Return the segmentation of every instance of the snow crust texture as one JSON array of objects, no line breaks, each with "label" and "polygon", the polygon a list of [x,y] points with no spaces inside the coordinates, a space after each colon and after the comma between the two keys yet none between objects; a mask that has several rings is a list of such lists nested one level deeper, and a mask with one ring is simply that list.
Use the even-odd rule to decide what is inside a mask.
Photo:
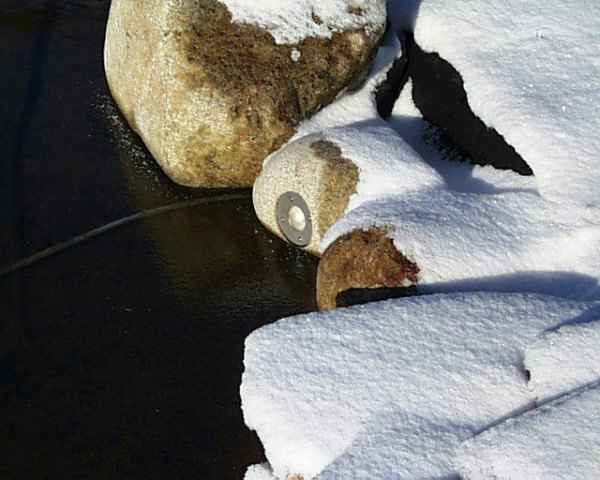
[{"label": "snow crust texture", "polygon": [[[579,298],[598,298],[598,280],[600,276],[600,209],[551,199],[541,194],[534,178],[520,176],[514,173],[449,161],[436,145],[435,130],[425,122],[413,103],[409,81],[395,106],[390,124],[406,143],[409,150],[416,153],[429,168],[429,177],[410,174],[407,169],[402,191],[384,188],[388,180],[398,177],[397,171],[384,174],[365,163],[361,170],[359,188],[350,201],[346,214],[324,235],[320,251],[325,251],[337,238],[355,229],[367,229],[374,226],[388,228],[397,248],[421,268],[420,285],[427,291],[484,290],[527,291]],[[368,145],[357,133],[343,149],[348,158],[368,155]]]},{"label": "snow crust texture", "polygon": [[591,480],[600,478],[600,430],[597,425],[600,420],[600,386],[581,392],[540,408],[530,413],[509,421],[467,442],[462,448],[457,458],[458,469],[464,479],[475,480],[556,480],[560,479],[579,480]]},{"label": "snow crust texture", "polygon": [[[600,307],[592,314],[596,321],[568,325],[544,335],[527,349],[524,362],[526,367],[531,373],[530,387],[539,400],[547,400],[562,395],[596,381],[600,380]],[[597,422],[600,429],[600,417]]]},{"label": "snow crust texture", "polygon": [[453,452],[460,442],[498,420],[532,406],[535,396],[528,387],[522,359],[526,346],[535,341],[539,333],[581,316],[591,305],[531,295],[472,294],[454,294],[397,300],[286,319],[256,331],[246,341],[245,368],[241,390],[245,423],[259,434],[276,478],[285,478],[290,474],[301,474],[308,479],[322,472],[323,478],[415,478],[441,478],[452,473],[451,464]]},{"label": "snow crust texture", "polygon": [[420,267],[420,290],[435,295],[390,301],[284,319],[252,334],[247,340],[241,393],[245,422],[259,434],[271,466],[249,469],[247,480],[283,479],[300,473],[307,479],[448,479],[589,480],[600,479],[600,306],[600,253],[600,3],[586,0],[485,2],[481,0],[389,0],[388,11],[392,24],[400,28],[415,26],[415,39],[425,50],[437,52],[461,73],[472,109],[484,122],[501,133],[535,171],[535,178],[451,161],[437,130],[424,120],[413,102],[410,80],[403,90],[387,126],[378,115],[373,95],[402,49],[389,33],[364,87],[342,97],[300,126],[296,138],[317,134],[339,146],[344,156],[353,160],[360,170],[358,185],[344,215],[322,238],[321,253],[346,232],[378,226],[388,229],[397,249]]},{"label": "snow crust texture", "polygon": [[442,185],[444,181],[435,170],[426,163],[422,159],[395,131],[382,121],[379,125],[374,122],[374,126],[354,127],[341,127],[324,131],[322,137],[340,147],[343,156],[351,159],[360,171],[356,193],[351,197],[347,210],[352,211],[364,203],[400,194],[402,195],[428,188],[433,189]]},{"label": "snow crust texture", "polygon": [[472,110],[489,126],[495,128],[534,170],[542,194],[556,201],[600,208],[600,170],[598,166],[600,151],[600,43],[600,2],[587,0],[543,1],[508,0],[501,2],[474,0],[428,0],[421,3],[415,29],[415,39],[424,50],[437,52],[461,73]]},{"label": "snow crust texture", "polygon": [[[390,229],[396,248],[421,268],[420,283],[429,289],[473,289],[478,281],[483,289],[488,282],[494,288],[506,289],[506,276],[513,276],[515,281],[524,282],[530,274],[541,278],[548,274],[559,280],[561,276],[571,276],[574,282],[578,281],[577,276],[597,276],[600,265],[598,251],[600,243],[600,230],[593,220],[576,211],[570,211],[531,192],[510,192],[494,195],[482,195],[440,190],[411,192],[364,204],[351,211],[330,229],[323,240],[323,250],[337,238],[353,230],[374,226]],[[570,293],[578,296],[586,293],[578,290]],[[549,284],[550,293],[558,293]],[[566,290],[559,293],[567,295]]]},{"label": "snow crust texture", "polygon": [[386,18],[385,0],[329,0],[325,1],[309,0],[219,0],[230,10],[234,22],[258,26],[269,31],[278,44],[296,44],[309,37],[330,38],[336,31],[371,28],[375,31],[385,24]]}]

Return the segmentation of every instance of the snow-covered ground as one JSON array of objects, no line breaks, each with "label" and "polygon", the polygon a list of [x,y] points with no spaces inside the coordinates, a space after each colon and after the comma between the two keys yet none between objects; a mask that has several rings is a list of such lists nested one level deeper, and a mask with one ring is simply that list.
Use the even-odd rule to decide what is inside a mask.
[{"label": "snow-covered ground", "polygon": [[548,400],[561,396],[566,392],[580,388],[586,384],[590,384],[600,379],[600,305],[575,325],[568,325],[546,333],[526,349],[524,362],[525,366],[532,374],[529,386],[539,399]]},{"label": "snow-covered ground", "polygon": [[[286,319],[256,331],[246,341],[245,369],[241,391],[246,424],[259,434],[276,477],[285,479],[289,474],[300,474],[309,479],[321,472],[320,478],[408,478],[446,478],[455,473],[452,456],[460,443],[503,419],[532,408],[537,400],[535,389],[530,388],[523,361],[526,350],[546,331],[579,318],[598,305],[561,300],[551,297],[513,294],[472,293],[427,296],[389,301]],[[531,373],[539,379],[554,373],[543,370]]]},{"label": "snow-covered ground", "polygon": [[[255,332],[247,339],[242,394],[246,423],[258,432],[270,463],[249,469],[247,480],[284,479],[289,475],[330,479],[450,479],[462,474],[465,479],[600,479],[600,396],[594,382],[600,381],[600,303],[600,207],[600,2],[589,0],[488,2],[481,0],[389,0],[390,17],[397,26],[415,25],[415,39],[426,51],[436,51],[462,74],[471,107],[480,118],[504,137],[534,170],[535,178],[484,167],[449,162],[436,147],[435,131],[421,116],[412,102],[410,81],[404,89],[389,123],[411,151],[407,158],[423,162],[422,174],[405,177],[406,191],[386,189],[386,195],[376,195],[377,175],[385,186],[387,180],[366,161],[362,163],[364,184],[351,200],[346,214],[324,237],[322,251],[344,232],[376,225],[389,227],[396,246],[420,267],[422,291],[446,294],[396,300],[286,319]],[[360,129],[381,127],[372,94],[401,48],[390,35],[364,88],[340,99],[301,127],[299,136],[322,131],[325,136],[344,138],[345,156],[368,157],[368,146],[361,138]]]},{"label": "snow-covered ground", "polygon": [[581,392],[576,393],[504,423],[466,442],[457,455],[456,464],[463,478],[475,480],[485,479],[506,480],[520,479],[527,480],[565,479],[574,480],[591,480],[600,478],[600,385],[595,385]]}]

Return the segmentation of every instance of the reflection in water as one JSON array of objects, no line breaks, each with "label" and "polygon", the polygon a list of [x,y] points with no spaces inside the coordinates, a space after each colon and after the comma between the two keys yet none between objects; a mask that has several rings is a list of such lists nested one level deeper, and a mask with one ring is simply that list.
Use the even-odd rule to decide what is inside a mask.
[{"label": "reflection in water", "polygon": [[[249,303],[264,302],[264,288],[269,283],[267,301],[276,304],[286,303],[286,298],[295,297],[306,288],[306,280],[312,286],[312,271],[315,261],[308,255],[281,243],[261,226],[255,216],[251,204],[251,190],[236,191],[247,196],[246,200],[214,203],[178,211],[157,221],[144,222],[150,238],[159,253],[157,257],[160,266],[170,279],[173,292],[187,302],[193,301],[201,291],[213,292],[209,295],[218,300],[222,288],[240,291],[243,301]],[[131,201],[135,202],[136,210],[151,208],[155,205],[158,190],[163,191],[162,184],[169,186],[163,202],[183,194],[187,197],[216,197],[224,191],[199,190],[176,186],[163,175],[137,136],[126,126],[115,105],[109,98],[105,98],[98,104],[106,117],[115,142],[119,149],[121,167],[129,189]],[[312,307],[314,294],[310,288],[310,294],[302,298],[306,305]],[[192,276],[182,274],[182,269],[190,269],[199,274]],[[304,285],[297,284],[299,277]]]}]

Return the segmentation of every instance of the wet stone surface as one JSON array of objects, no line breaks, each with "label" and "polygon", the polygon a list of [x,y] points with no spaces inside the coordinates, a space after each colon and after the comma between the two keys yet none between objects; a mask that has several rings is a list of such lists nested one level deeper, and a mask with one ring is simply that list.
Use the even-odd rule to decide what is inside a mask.
[{"label": "wet stone surface", "polygon": [[[262,461],[263,453],[257,438],[244,427],[239,401],[244,339],[253,330],[280,317],[314,309],[315,259],[294,250],[265,231],[255,218],[249,198],[179,210],[120,228],[0,280],[0,447],[4,453],[0,473],[2,479],[45,478],[163,478],[242,479],[247,465]],[[133,212],[216,193],[177,187],[163,175],[135,136],[125,127],[107,93],[102,66],[103,38],[109,0],[4,0],[0,9],[2,79],[0,83],[3,154],[0,158],[0,267]]]}]

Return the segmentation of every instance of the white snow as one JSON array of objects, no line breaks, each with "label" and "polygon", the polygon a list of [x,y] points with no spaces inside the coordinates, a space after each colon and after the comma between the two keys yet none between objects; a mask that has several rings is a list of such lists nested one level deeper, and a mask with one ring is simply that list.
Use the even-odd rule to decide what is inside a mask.
[{"label": "white snow", "polygon": [[[424,175],[414,175],[407,168],[403,183],[396,180],[400,163],[390,168],[387,175],[374,167],[378,160],[362,163],[359,186],[348,207],[347,214],[328,231],[320,245],[324,252],[333,241],[349,231],[377,226],[388,228],[397,248],[420,267],[419,283],[427,291],[486,290],[527,291],[582,298],[600,298],[600,210],[565,202],[556,202],[541,195],[533,178],[520,176],[512,172],[448,161],[435,146],[434,130],[422,118],[412,101],[410,82],[395,106],[390,125],[401,136],[412,156],[418,154],[423,165],[429,167],[427,181]],[[374,148],[372,153],[360,134],[353,133],[354,144],[341,144],[346,158],[385,157],[385,147]],[[385,186],[389,182],[402,186],[401,190]],[[413,160],[410,167],[415,170],[420,160]],[[390,148],[393,157],[399,156]]]},{"label": "white snow", "polygon": [[437,52],[461,73],[471,108],[487,125],[496,129],[521,155],[534,171],[543,196],[565,204],[571,203],[600,209],[600,134],[600,16],[600,2],[592,0],[559,0],[539,1],[507,0],[500,2],[476,0],[428,0],[421,3],[416,24],[415,39],[424,50]]},{"label": "white snow", "polygon": [[259,465],[253,465],[248,468],[244,477],[244,480],[275,480],[271,470],[268,464],[263,464]]},{"label": "white snow", "polygon": [[322,133],[323,138],[332,142],[340,148],[344,157],[352,160],[359,170],[359,179],[355,193],[351,196],[347,211],[351,211],[363,204],[370,201],[386,198],[392,195],[402,195],[425,189],[434,189],[443,185],[443,180],[436,170],[423,161],[421,157],[399,136],[382,120],[381,123],[359,127],[343,127],[327,130]]},{"label": "white snow", "polygon": [[540,408],[530,413],[509,421],[467,442],[457,457],[456,463],[463,478],[471,480],[597,480],[600,475],[600,387],[595,387]]},{"label": "white snow", "polygon": [[405,414],[399,410],[380,413],[376,419],[369,419],[369,425],[357,437],[346,451],[318,475],[319,480],[330,480],[351,479],[370,480],[395,478],[400,479],[445,479],[455,471],[453,464],[455,452],[465,438],[470,437],[472,433],[469,428],[454,424],[446,419],[439,421],[414,415]]},{"label": "white snow", "polygon": [[269,31],[278,44],[297,44],[310,37],[330,38],[337,31],[365,29],[378,32],[385,25],[386,17],[385,0],[252,0],[219,0],[226,5],[231,14],[234,22],[259,26]]},{"label": "white snow", "polygon": [[[285,319],[256,331],[246,340],[245,367],[241,391],[245,423],[259,434],[276,478],[285,478],[289,474],[302,474],[308,480],[336,461],[325,478],[387,478],[394,473],[428,472],[439,477],[449,474],[452,446],[490,424],[532,405],[534,397],[528,387],[522,361],[524,350],[542,331],[581,316],[591,305],[535,295],[469,294],[439,295],[397,300]],[[349,471],[360,467],[365,474],[361,477]]]},{"label": "white snow", "polygon": [[594,382],[600,381],[600,307],[593,314],[594,321],[565,326],[555,331],[546,333],[543,337],[527,349],[525,357],[525,366],[531,373],[530,387],[539,400],[546,400],[566,394],[573,390]]},{"label": "white snow", "polygon": [[[600,66],[600,3],[590,0],[485,2],[481,0],[388,0],[389,18],[396,27],[416,26],[416,41],[426,50],[438,52],[462,73],[471,107],[489,126],[497,129],[535,171],[535,178],[449,160],[436,148],[438,132],[423,119],[411,99],[411,82],[405,87],[388,125],[378,117],[373,94],[402,48],[389,32],[363,87],[345,94],[300,127],[295,139],[317,133],[339,145],[345,157],[354,160],[360,168],[359,186],[344,217],[327,233],[320,250],[351,229],[388,226],[396,247],[420,266],[421,291],[447,294],[397,300],[285,319],[254,332],[246,341],[245,368],[241,390],[245,422],[256,430],[265,448],[270,465],[251,467],[246,480],[285,479],[289,473],[324,479],[450,479],[461,473],[467,478],[590,480],[600,478],[600,390],[590,387],[600,379],[600,313],[597,301],[600,297]],[[275,15],[289,4],[269,0],[248,14],[240,6],[242,21],[260,22],[264,12]],[[292,22],[273,29],[284,33]],[[299,2],[292,9],[304,9],[308,2]],[[321,2],[324,9],[336,3]]]},{"label": "white snow", "polygon": [[[597,279],[600,273],[600,228],[594,219],[545,200],[536,194],[528,192],[509,192],[500,194],[482,195],[439,190],[425,190],[367,203],[351,211],[330,229],[323,240],[323,250],[336,238],[352,230],[376,226],[390,228],[395,247],[420,267],[419,282],[424,288],[438,290],[474,288],[477,282],[499,288],[513,277],[513,282],[520,282],[517,288],[525,288],[523,281],[532,276],[541,282],[553,278],[556,282],[547,293],[582,296],[598,294]],[[581,285],[586,285],[589,291],[581,290]],[[574,290],[569,293],[569,282]]]}]

